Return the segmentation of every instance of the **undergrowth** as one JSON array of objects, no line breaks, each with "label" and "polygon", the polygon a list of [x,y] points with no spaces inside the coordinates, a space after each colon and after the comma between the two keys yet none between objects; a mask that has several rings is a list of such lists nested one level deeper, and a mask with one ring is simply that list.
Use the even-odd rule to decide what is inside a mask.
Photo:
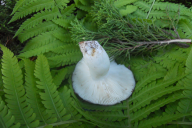
[{"label": "undergrowth", "polygon": [[[103,12],[102,8],[95,13],[98,6],[105,5],[105,1],[99,0],[95,2],[86,0],[76,0],[72,1],[66,0],[18,0],[13,10],[11,22],[13,22],[24,17],[30,16],[22,24],[15,34],[19,39],[21,43],[27,43],[18,56],[15,56],[9,49],[2,45],[3,58],[1,59],[0,86],[0,127],[5,128],[11,127],[16,128],[25,127],[45,128],[58,127],[67,127],[71,128],[80,127],[84,128],[97,127],[108,127],[121,128],[125,127],[138,128],[166,127],[167,128],[184,128],[192,126],[192,88],[191,84],[192,76],[192,47],[186,48],[182,48],[174,44],[160,48],[153,52],[141,55],[136,55],[131,53],[125,57],[126,52],[120,52],[118,57],[114,58],[118,63],[123,64],[132,70],[136,81],[136,86],[132,96],[118,104],[110,106],[105,106],[88,103],[76,96],[73,91],[71,77],[76,63],[83,57],[77,44],[79,40],[96,39],[103,39],[104,37],[100,38],[100,27],[105,27],[104,31],[106,35],[110,35],[112,30],[121,32],[120,36],[125,37],[122,27],[111,29],[105,25],[114,19],[112,19],[113,13],[109,12]],[[151,28],[152,23],[162,30],[165,30],[180,39],[192,39],[191,30],[191,10],[182,5],[180,7],[176,4],[166,2],[145,0],[146,1],[130,0],[118,0],[109,6],[114,7],[123,20],[127,17],[134,19],[144,20]],[[108,50],[116,46],[108,47],[111,40],[105,40],[102,45]],[[124,41],[121,37],[116,39]],[[169,29],[170,23],[172,27]]]}]

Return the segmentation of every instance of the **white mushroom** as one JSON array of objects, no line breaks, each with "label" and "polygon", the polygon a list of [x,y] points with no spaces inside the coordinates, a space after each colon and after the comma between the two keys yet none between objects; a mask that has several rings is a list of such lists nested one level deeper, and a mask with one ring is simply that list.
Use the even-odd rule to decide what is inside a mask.
[{"label": "white mushroom", "polygon": [[108,56],[106,52],[102,47],[97,41],[85,41],[79,43],[80,49],[83,54],[83,58],[77,64],[72,77],[74,91],[83,99],[87,101],[95,104],[108,105],[112,105],[120,102],[123,100],[127,99],[132,93],[134,89],[135,85],[135,81],[132,72],[127,68],[123,65],[117,65],[114,61],[110,63],[109,57]]}]

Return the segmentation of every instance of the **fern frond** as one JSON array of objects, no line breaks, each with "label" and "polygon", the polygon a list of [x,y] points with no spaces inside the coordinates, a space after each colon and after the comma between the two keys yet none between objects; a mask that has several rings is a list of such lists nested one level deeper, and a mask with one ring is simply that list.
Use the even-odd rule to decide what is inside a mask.
[{"label": "fern frond", "polygon": [[131,113],[131,122],[136,122],[143,119],[144,118],[146,118],[151,112],[155,112],[154,111],[159,109],[163,106],[167,104],[186,97],[184,95],[183,96],[180,92],[177,93],[169,95],[167,98],[162,98],[158,100],[152,104],[150,104],[146,107],[140,109],[136,112],[135,113]]},{"label": "fern frond", "polygon": [[147,13],[150,9],[151,5],[146,2],[142,1],[138,1],[133,4],[143,11]]},{"label": "fern frond", "polygon": [[147,87],[145,87],[140,91],[134,95],[134,96],[129,99],[129,102],[135,101],[139,100],[138,101],[142,99],[147,97],[150,93],[157,93],[157,89],[158,91],[167,87],[176,82],[185,76],[179,76],[173,79],[170,79],[162,82],[162,81],[156,84],[151,84],[151,86]]},{"label": "fern frond", "polygon": [[25,4],[32,1],[36,1],[34,0],[18,0],[16,4],[13,9],[12,13],[10,14],[12,15],[21,7]]},{"label": "fern frond", "polygon": [[54,1],[52,0],[36,0],[36,1],[26,4],[18,9],[18,12],[16,12],[10,21],[10,23],[15,21],[28,15],[32,13],[37,12],[44,9],[49,9],[53,7],[54,7]]},{"label": "fern frond", "polygon": [[57,7],[60,7],[58,8],[63,9],[63,7],[66,7],[67,5],[70,1],[71,0],[55,0],[55,1],[57,5]]},{"label": "fern frond", "polygon": [[70,75],[71,75],[75,67],[73,66],[70,66],[66,67],[58,71],[58,73],[54,76],[53,81],[54,85],[55,84],[58,88],[60,84],[61,86],[62,81],[68,78],[70,73]]},{"label": "fern frond", "polygon": [[43,33],[43,34],[48,31],[55,31],[53,30],[58,29],[58,25],[57,25],[50,21],[46,21],[46,22],[41,23],[36,26],[32,28],[26,29],[28,30],[24,30],[22,34],[21,32],[18,36],[19,41],[23,43],[25,41],[32,37],[39,35]]},{"label": "fern frond", "polygon": [[71,16],[71,15],[74,11],[76,9],[76,5],[74,4],[70,4],[72,5],[67,6],[65,9],[61,10],[61,13],[64,17]]},{"label": "fern frond", "polygon": [[66,87],[68,86],[65,86],[59,90],[59,94],[61,98],[62,102],[63,103],[65,108],[66,108],[67,112],[67,114],[70,114],[71,115],[71,119],[76,120],[81,118],[83,116],[78,113],[78,111],[70,104],[75,104],[73,103],[74,101],[72,99],[71,94],[71,90]]},{"label": "fern frond", "polygon": [[40,47],[33,50],[30,50],[22,53],[17,57],[21,57],[28,58],[34,56],[35,56],[48,52],[52,49],[56,48],[57,47],[63,46],[63,42],[62,42],[58,40],[53,41],[55,42],[51,42],[51,43]]},{"label": "fern frond", "polygon": [[138,0],[125,0],[127,1],[123,0],[116,0],[114,3],[115,7],[119,8],[126,5],[136,2]]},{"label": "fern frond", "polygon": [[40,80],[38,81],[37,82],[37,87],[43,91],[39,93],[43,101],[42,102],[46,108],[48,113],[50,113],[55,117],[56,117],[58,122],[61,121],[69,120],[71,116],[70,115],[66,115],[66,109],[64,107],[55,85],[54,85],[52,77],[50,72],[48,62],[44,55],[39,55],[36,61],[35,70],[35,76]]},{"label": "fern frond", "polygon": [[51,52],[58,54],[64,54],[73,52],[80,51],[79,48],[79,46],[74,44],[67,44],[65,45],[51,50]]},{"label": "fern frond", "polygon": [[42,103],[41,102],[39,92],[40,91],[36,86],[36,81],[39,79],[35,78],[34,73],[35,67],[35,63],[29,60],[26,59],[24,60],[25,64],[25,68],[26,74],[25,72],[26,78],[25,76],[26,93],[27,99],[25,100],[29,103],[27,104],[30,104],[33,109],[33,110],[36,114],[36,120],[37,118],[40,122],[40,125],[45,125],[56,122],[57,119],[55,118],[51,118],[51,114],[47,113],[46,112],[44,107]]},{"label": "fern frond", "polygon": [[81,114],[87,119],[97,124],[97,126],[102,127],[110,127],[121,128],[129,126],[126,124],[128,123],[123,121],[113,122],[107,121],[103,121],[95,117],[90,114],[89,113],[89,112],[84,111],[80,109],[75,106],[72,107],[76,108],[77,111]]},{"label": "fern frond", "polygon": [[[175,78],[178,74],[178,68],[179,64],[178,64],[174,65],[174,67],[169,71],[168,71],[164,78],[164,82],[166,80]],[[180,73],[179,75],[181,75]]]},{"label": "fern frond", "polygon": [[134,112],[142,107],[146,106],[147,105],[151,103],[149,102],[152,102],[154,100],[158,99],[158,98],[168,94],[172,93],[176,91],[182,90],[185,88],[181,86],[182,87],[176,87],[178,86],[174,87],[175,86],[171,87],[173,86],[166,88],[165,88],[161,90],[160,90],[157,92],[152,94],[147,97],[146,97],[132,105],[131,105],[129,110],[131,111],[135,111]]},{"label": "fern frond", "polygon": [[3,78],[4,88],[7,105],[10,109],[15,117],[16,121],[21,123],[21,125],[23,125],[27,127],[35,127],[39,125],[39,121],[37,120],[35,120],[35,114],[30,106],[30,105],[27,104],[26,99],[25,90],[23,84],[22,76],[22,72],[18,64],[18,61],[11,51],[10,51],[5,47],[1,46],[2,51],[3,49],[2,70]]},{"label": "fern frond", "polygon": [[88,11],[87,12],[91,10],[92,8],[91,9],[91,4],[88,5],[90,6],[84,5],[79,1],[81,0],[74,0],[75,2],[75,4],[76,6],[84,11]]},{"label": "fern frond", "polygon": [[42,11],[36,14],[31,18],[26,20],[20,27],[16,33],[14,37],[15,37],[22,32],[24,31],[22,30],[26,30],[32,27],[33,27],[38,24],[42,22],[44,21],[42,20],[50,21],[48,20],[52,20],[56,18],[61,16],[58,9],[56,8],[51,9],[53,10],[48,10]]},{"label": "fern frond", "polygon": [[134,13],[130,16],[135,18],[139,17],[143,19],[145,19],[147,17],[147,13],[145,13],[145,12],[138,9],[134,12],[132,12]]},{"label": "fern frond", "polygon": [[159,72],[161,73],[151,74],[144,76],[144,78],[143,78],[139,81],[138,82],[136,85],[135,89],[133,94],[138,92],[139,91],[146,85],[152,81],[153,81],[160,78],[164,77],[165,73],[163,72]]},{"label": "fern frond", "polygon": [[122,16],[125,16],[134,12],[137,10],[137,6],[132,5],[128,5],[127,4],[126,9],[120,9],[119,11]]},{"label": "fern frond", "polygon": [[192,38],[192,23],[188,20],[184,19],[180,19],[182,20],[179,20],[178,27],[182,29],[184,31],[187,38]]},{"label": "fern frond", "polygon": [[63,42],[68,42],[66,43],[71,42],[72,42],[71,35],[69,32],[70,31],[63,28],[60,28],[53,31],[53,36]]},{"label": "fern frond", "polygon": [[50,66],[51,67],[57,67],[66,65],[71,64],[77,63],[82,57],[82,53],[79,51],[75,51],[77,52],[67,53],[69,54],[58,55],[53,57],[49,57],[48,59]]},{"label": "fern frond", "polygon": [[[184,99],[180,101],[177,109],[180,113],[184,114],[191,113],[192,111],[192,99],[186,98],[188,99]],[[185,118],[184,116],[182,122],[183,120],[184,122]]]},{"label": "fern frond", "polygon": [[49,45],[47,44],[52,43],[57,40],[55,38],[54,36],[53,38],[52,32],[53,31],[49,32],[46,32],[39,35],[35,37],[29,41],[21,52],[23,52],[35,49],[41,47],[45,45]]},{"label": "fern frond", "polygon": [[14,124],[15,120],[15,118],[12,114],[11,112],[5,104],[1,97],[0,98],[0,127],[3,128],[10,128],[8,127],[13,128],[19,128],[20,127],[20,123]]},{"label": "fern frond", "polygon": [[100,111],[93,112],[89,112],[90,114],[91,115],[95,117],[104,121],[106,120],[109,121],[115,121],[113,122],[118,121],[123,121],[121,120],[125,119],[129,117],[121,111],[123,110],[118,110],[116,111],[112,111],[102,112],[104,111],[98,112]]},{"label": "fern frond", "polygon": [[[3,85],[2,72],[0,71],[0,96],[1,96],[4,94],[3,87],[4,89]],[[1,70],[2,69],[2,65],[0,63],[0,70]]]},{"label": "fern frond", "polygon": [[174,120],[176,120],[184,116],[192,115],[191,114],[192,113],[188,114],[167,114],[162,116],[158,116],[141,122],[140,123],[138,128],[150,128],[160,126],[163,124],[166,124]]},{"label": "fern frond", "polygon": [[64,28],[72,27],[71,26],[71,24],[70,24],[72,21],[72,19],[73,21],[75,17],[73,15],[64,19],[63,18],[59,19],[53,20],[53,22],[63,27]]}]

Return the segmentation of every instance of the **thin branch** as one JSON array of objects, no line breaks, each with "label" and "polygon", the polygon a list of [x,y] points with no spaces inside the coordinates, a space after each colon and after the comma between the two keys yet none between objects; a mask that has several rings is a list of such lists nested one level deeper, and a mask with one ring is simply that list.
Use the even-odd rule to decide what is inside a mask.
[{"label": "thin branch", "polygon": [[153,0],[153,2],[151,6],[147,16],[146,18],[147,20],[150,13],[155,2],[155,0]]},{"label": "thin branch", "polygon": [[191,42],[191,39],[175,39],[171,40],[158,41],[144,42],[137,42],[135,43],[142,44],[168,44],[172,43],[185,42]]}]

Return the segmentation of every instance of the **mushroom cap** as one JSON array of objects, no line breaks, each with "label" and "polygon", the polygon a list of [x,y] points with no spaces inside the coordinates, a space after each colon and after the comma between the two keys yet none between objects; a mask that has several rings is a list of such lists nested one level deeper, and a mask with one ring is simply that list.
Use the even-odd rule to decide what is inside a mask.
[{"label": "mushroom cap", "polygon": [[132,93],[134,89],[135,85],[135,81],[132,72],[127,68],[123,65],[119,65],[114,61],[110,63],[109,58],[107,54],[100,44],[96,41],[85,41],[79,43],[82,54],[83,52],[83,57],[77,64],[72,77],[74,91],[83,99],[87,101],[95,104],[106,105],[112,105],[120,102],[123,100],[127,99]]}]

